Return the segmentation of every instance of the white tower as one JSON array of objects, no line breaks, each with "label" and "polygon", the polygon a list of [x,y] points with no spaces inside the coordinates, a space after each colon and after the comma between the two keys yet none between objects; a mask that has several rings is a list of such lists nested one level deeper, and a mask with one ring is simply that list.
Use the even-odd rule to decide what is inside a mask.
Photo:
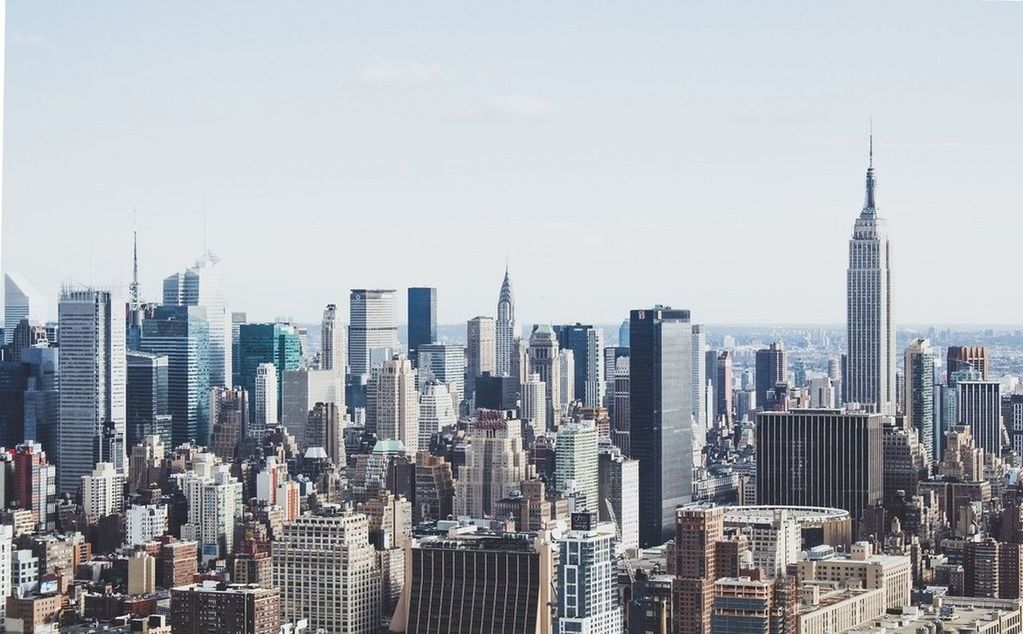
[{"label": "white tower", "polygon": [[320,368],[324,370],[333,370],[344,384],[345,366],[346,362],[344,329],[341,320],[340,312],[335,304],[328,304],[324,311],[321,326],[321,353]]},{"label": "white tower", "polygon": [[847,314],[848,346],[846,386],[847,402],[860,404],[867,411],[893,413],[895,399],[894,347],[895,341],[892,317],[890,250],[886,220],[878,216],[875,203],[875,186],[871,135],[870,142],[869,163],[866,175],[866,194],[864,207],[855,223],[852,239],[849,244],[849,266],[847,276]]},{"label": "white tower", "polygon": [[164,279],[163,290],[163,304],[171,306],[197,306],[204,307],[209,325],[210,366],[209,370],[210,386],[232,387],[232,333],[231,312],[227,309],[223,286],[220,259],[208,251],[194,265],[183,272],[173,274]]},{"label": "white tower", "polygon": [[414,455],[419,443],[419,403],[415,377],[410,361],[403,356],[399,355],[383,364],[377,377],[376,418],[377,437],[382,440],[389,439],[399,440],[403,443],[405,451]]},{"label": "white tower", "polygon": [[277,424],[278,400],[278,383],[276,367],[273,363],[262,363],[257,366],[255,377],[254,393],[253,397],[254,417],[253,424],[249,435],[256,438],[260,438],[264,430]]}]

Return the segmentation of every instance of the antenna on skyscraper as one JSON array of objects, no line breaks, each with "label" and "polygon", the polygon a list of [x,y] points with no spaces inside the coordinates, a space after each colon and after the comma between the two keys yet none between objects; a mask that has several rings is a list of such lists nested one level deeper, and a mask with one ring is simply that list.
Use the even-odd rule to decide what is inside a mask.
[{"label": "antenna on skyscraper", "polygon": [[203,257],[208,256],[207,229],[207,202],[204,197],[203,206]]},{"label": "antenna on skyscraper", "polygon": [[129,298],[131,309],[139,309],[141,302],[140,293],[139,271],[137,237],[137,208],[133,213],[133,266],[132,281],[129,287]]}]

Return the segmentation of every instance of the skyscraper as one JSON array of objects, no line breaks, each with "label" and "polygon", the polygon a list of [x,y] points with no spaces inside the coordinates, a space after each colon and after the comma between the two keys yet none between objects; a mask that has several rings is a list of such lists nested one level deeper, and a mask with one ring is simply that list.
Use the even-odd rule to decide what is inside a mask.
[{"label": "skyscraper", "polygon": [[432,436],[444,427],[457,423],[458,418],[454,405],[453,396],[449,390],[448,385],[443,383],[429,382],[421,387],[419,401],[419,424],[418,451],[429,451]]},{"label": "skyscraper", "polygon": [[121,470],[125,469],[126,400],[125,324],[122,303],[110,291],[87,288],[66,287],[61,291],[59,305],[60,353],[60,387],[59,458],[58,471],[60,492],[74,494],[81,483],[81,478],[91,472],[96,462],[111,461]]},{"label": "skyscraper", "polygon": [[470,425],[469,434],[472,440],[466,456],[466,464],[460,467],[456,483],[454,502],[454,513],[459,516],[480,517],[493,516],[495,504],[514,490],[518,490],[522,481],[531,478],[531,469],[527,455],[523,448],[520,421],[506,418],[502,412],[481,409]]},{"label": "skyscraper", "polygon": [[[240,324],[238,350],[240,386],[250,394],[254,394],[257,367],[263,363],[272,363],[277,371],[278,400],[278,417],[280,414],[281,393],[283,382],[283,372],[301,367],[301,355],[299,338],[295,328],[287,324],[273,323],[249,324]],[[254,416],[256,408],[252,407],[249,414]]]},{"label": "skyscraper", "polygon": [[968,380],[958,381],[955,387],[957,398],[957,424],[970,427],[977,446],[986,452],[995,455],[1000,455],[1003,444],[1008,439],[1004,430],[1001,413],[1001,385],[998,381]]},{"label": "skyscraper", "polygon": [[755,354],[755,374],[756,404],[759,408],[763,408],[767,402],[769,393],[773,391],[777,383],[786,381],[787,371],[787,358],[782,341],[769,344],[768,348],[758,349]]},{"label": "skyscraper", "polygon": [[414,367],[419,367],[418,360],[418,350],[421,345],[437,342],[437,289],[430,287],[410,287],[407,291],[407,298],[408,356]]},{"label": "skyscraper", "polygon": [[849,244],[849,266],[847,276],[847,366],[842,378],[847,402],[859,404],[868,411],[891,413],[896,401],[894,352],[895,340],[892,315],[891,273],[887,221],[878,216],[875,201],[875,185],[871,136],[869,164],[866,175],[866,194],[864,206],[854,226],[853,234]]},{"label": "skyscraper", "polygon": [[483,316],[478,316],[467,321],[467,357],[465,396],[466,400],[471,402],[475,395],[475,379],[485,372],[496,375],[496,324],[494,318]]},{"label": "skyscraper", "polygon": [[346,362],[345,347],[346,336],[342,322],[340,312],[335,304],[328,304],[324,311],[321,324],[321,337],[320,370],[330,370],[337,374],[342,385],[344,384]]},{"label": "skyscraper", "polygon": [[861,521],[864,511],[882,500],[883,493],[882,470],[883,460],[882,437],[882,415],[862,412],[846,412],[839,410],[794,410],[786,412],[758,412],[756,419],[757,504],[768,505],[835,507],[849,511],[855,526]]},{"label": "skyscraper", "polygon": [[715,404],[714,411],[717,418],[722,418],[729,424],[732,420],[732,399],[733,381],[732,376],[733,362],[731,352],[724,350],[718,356],[716,366],[716,375],[714,379],[715,397]]},{"label": "skyscraper", "polygon": [[515,318],[515,306],[513,289],[510,280],[507,266],[500,291],[497,309],[496,332],[496,372],[498,376],[507,376],[512,374],[512,359],[514,352],[514,341],[518,335],[518,331]]},{"label": "skyscraper", "polygon": [[694,421],[703,431],[703,438],[697,438],[698,443],[702,444],[705,440],[708,407],[713,405],[707,403],[707,384],[708,378],[707,374],[705,348],[706,350],[706,327],[695,323],[692,328],[691,369],[691,388],[692,392],[691,401]]},{"label": "skyscraper", "polygon": [[394,290],[376,289],[353,289],[350,294],[349,357],[349,370],[352,375],[368,375],[373,367],[392,357],[399,349],[395,316]]},{"label": "skyscraper", "polygon": [[252,407],[254,411],[249,428],[253,436],[259,438],[264,430],[278,423],[278,395],[280,391],[278,387],[278,373],[273,363],[260,363],[256,369],[254,384]]},{"label": "skyscraper", "polygon": [[946,355],[946,376],[950,377],[956,372],[966,370],[976,370],[980,375],[981,380],[988,380],[989,357],[987,349],[982,346],[949,346]]},{"label": "skyscraper", "polygon": [[564,634],[586,632],[590,634],[622,634],[622,617],[617,590],[617,569],[615,551],[615,532],[607,525],[596,524],[595,513],[577,513],[572,515],[572,530],[558,540],[559,555],[557,580],[558,594],[557,633]]},{"label": "skyscraper", "polygon": [[916,339],[909,344],[905,351],[904,371],[905,425],[918,430],[920,442],[925,448],[929,460],[938,459],[936,438],[940,437],[940,430],[935,429],[934,388],[935,356],[928,339]]},{"label": "skyscraper", "polygon": [[311,370],[304,367],[286,371],[282,375],[283,384],[281,391],[282,397],[280,421],[295,438],[300,448],[304,449],[310,445],[308,434],[306,429],[309,411],[313,409],[316,403],[333,403],[343,411],[345,406],[344,389],[337,374],[330,370]]},{"label": "skyscraper", "polygon": [[598,437],[596,428],[592,421],[585,421],[580,423],[571,423],[561,426],[558,430],[555,443],[555,489],[564,492],[578,491],[584,495],[584,506],[586,510],[597,512],[600,503],[599,494],[598,459]]},{"label": "skyscraper", "polygon": [[465,353],[462,346],[449,344],[430,343],[420,345],[419,353],[418,377],[420,389],[427,383],[433,381],[453,385],[456,408],[463,399],[465,390],[464,382],[465,374]]},{"label": "skyscraper", "polygon": [[169,356],[129,350],[126,355],[127,364],[126,395],[126,422],[127,446],[131,447],[142,442],[145,437],[151,435],[159,436],[165,446],[172,446],[172,418],[169,406]]},{"label": "skyscraper", "polygon": [[168,382],[169,408],[172,419],[171,428],[173,447],[188,442],[208,443],[208,395],[211,384],[210,365],[211,341],[206,309],[200,306],[188,305],[157,307],[151,316],[142,322],[142,337],[138,345],[143,352],[168,356]]},{"label": "skyscraper", "polygon": [[227,308],[224,294],[220,259],[207,251],[194,265],[183,272],[173,274],[165,278],[163,288],[163,303],[167,306],[199,306],[205,308],[209,329],[209,376],[210,386],[232,387],[232,348],[231,344],[232,324],[232,314]]},{"label": "skyscraper", "polygon": [[520,387],[521,401],[520,411],[523,421],[531,425],[535,435],[543,435],[548,428],[546,385],[540,378],[539,374],[533,373],[528,378]]},{"label": "skyscraper", "polygon": [[673,632],[680,634],[710,634],[710,627],[713,598],[713,586],[717,576],[715,550],[715,544],[723,539],[724,518],[723,507],[700,503],[685,506],[677,511],[677,531],[675,539],[676,575],[674,589]]},{"label": "skyscraper", "polygon": [[650,309],[633,310],[630,314],[629,402],[630,456],[640,461],[640,546],[645,547],[660,545],[673,537],[675,529],[675,509],[692,499],[692,471],[693,423],[691,399],[692,328],[689,310],[676,310],[661,305]]},{"label": "skyscraper", "polygon": [[601,447],[598,454],[599,489],[597,509],[601,521],[612,521],[617,525],[623,548],[635,550],[639,548],[639,531],[638,508],[639,486],[639,463],[624,456],[619,448],[612,445]]},{"label": "skyscraper", "polygon": [[574,392],[570,395],[562,395],[563,400],[569,401],[574,400],[582,402],[587,406],[594,407],[602,405],[603,375],[602,357],[603,343],[603,330],[594,326],[577,323],[569,325],[554,325],[553,329],[557,336],[560,350],[572,350],[574,358]]},{"label": "skyscraper", "polygon": [[385,361],[381,367],[377,378],[376,409],[376,436],[381,440],[390,439],[401,441],[406,452],[414,456],[419,444],[419,400],[415,382],[415,377],[410,361],[399,354],[391,360]]},{"label": "skyscraper", "polygon": [[27,319],[32,323],[42,323],[46,316],[46,302],[44,296],[35,289],[25,276],[18,273],[5,273],[4,278],[4,331],[3,344],[11,343],[15,328],[22,319]]},{"label": "skyscraper", "polygon": [[544,382],[546,386],[547,423],[549,428],[556,428],[560,420],[561,410],[559,347],[555,334],[549,325],[542,324],[534,328],[529,340],[529,365],[531,372],[539,375],[540,380]]}]

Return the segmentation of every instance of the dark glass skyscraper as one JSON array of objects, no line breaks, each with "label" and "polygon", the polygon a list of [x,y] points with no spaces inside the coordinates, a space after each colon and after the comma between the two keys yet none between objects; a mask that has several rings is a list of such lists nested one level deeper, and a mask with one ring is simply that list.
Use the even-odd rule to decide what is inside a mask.
[{"label": "dark glass skyscraper", "polygon": [[147,435],[158,435],[165,447],[173,447],[173,441],[168,396],[169,356],[129,350],[127,354],[126,403],[126,424],[127,446],[131,447],[142,442]]},{"label": "dark glass skyscraper", "polygon": [[[276,367],[278,382],[278,411],[282,402],[283,372],[301,367],[301,349],[300,340],[295,327],[285,324],[263,323],[261,324],[241,324],[239,331],[239,372],[240,386],[247,391],[250,396],[255,394],[256,370],[261,363],[272,363]],[[254,417],[256,408],[250,407],[250,422]]]},{"label": "dark glass skyscraper", "polygon": [[787,374],[787,363],[784,348],[781,342],[773,343],[767,348],[757,350],[755,354],[755,371],[756,403],[757,409],[763,409],[767,402],[768,393],[774,390],[777,383],[785,381]]},{"label": "dark glass skyscraper", "polygon": [[[590,359],[590,340],[593,336],[594,326],[577,323],[573,325],[556,325],[552,326],[557,337],[560,349],[573,351],[574,363],[574,390],[573,399],[582,402],[586,402],[586,390],[588,377],[587,369],[599,365],[599,360]],[[601,354],[602,350],[597,350],[597,355]]]},{"label": "dark glass skyscraper", "polygon": [[633,310],[630,314],[630,383],[629,393],[631,457],[640,461],[639,474],[639,527],[641,548],[659,545],[673,538],[675,531],[676,508],[692,500],[692,458],[693,432],[691,398],[692,328],[689,311],[658,306],[648,310]]},{"label": "dark glass skyscraper", "polygon": [[418,367],[418,349],[420,345],[437,342],[437,319],[436,315],[437,301],[437,293],[436,288],[428,287],[409,287],[407,298],[408,324],[408,355],[414,367]]}]

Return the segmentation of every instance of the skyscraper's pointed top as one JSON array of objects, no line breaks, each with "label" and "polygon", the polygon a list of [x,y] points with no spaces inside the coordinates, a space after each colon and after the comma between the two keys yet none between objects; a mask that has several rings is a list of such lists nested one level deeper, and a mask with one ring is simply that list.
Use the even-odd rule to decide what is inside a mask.
[{"label": "skyscraper's pointed top", "polygon": [[876,214],[875,191],[876,184],[874,176],[873,159],[873,136],[871,131],[868,138],[868,167],[866,173],[866,186],[865,201],[862,214],[872,215]]}]

